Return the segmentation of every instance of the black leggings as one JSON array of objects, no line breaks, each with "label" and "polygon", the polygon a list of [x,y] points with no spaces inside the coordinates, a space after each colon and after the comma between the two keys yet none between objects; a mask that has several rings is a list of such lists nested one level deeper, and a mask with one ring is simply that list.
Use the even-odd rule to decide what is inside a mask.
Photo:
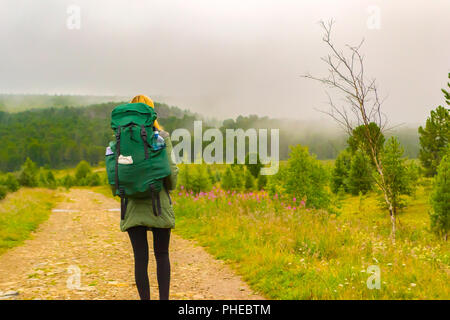
[{"label": "black leggings", "polygon": [[[150,300],[150,288],[148,274],[149,251],[147,237],[147,228],[142,226],[138,226],[127,229],[133,249],[135,262],[135,278],[136,284],[141,300]],[[157,279],[159,287],[159,292],[160,300],[168,300],[169,298],[170,275],[169,246],[170,235],[171,229],[167,228],[152,228],[154,253],[156,259],[157,271]]]}]

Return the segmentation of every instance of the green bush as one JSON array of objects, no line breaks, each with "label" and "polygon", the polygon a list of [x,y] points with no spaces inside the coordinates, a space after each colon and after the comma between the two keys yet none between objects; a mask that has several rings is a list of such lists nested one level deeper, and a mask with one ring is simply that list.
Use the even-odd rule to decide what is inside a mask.
[{"label": "green bush", "polygon": [[53,173],[50,169],[47,173],[47,177],[46,178],[48,186],[51,189],[55,189],[57,185],[57,183]]},{"label": "green bush", "polygon": [[78,164],[76,168],[75,179],[78,181],[80,181],[84,179],[93,172],[92,171],[90,164],[86,161],[83,160]]},{"label": "green bush", "polygon": [[193,192],[198,193],[202,191],[206,192],[211,190],[212,184],[209,176],[207,172],[206,165],[195,165],[191,181],[191,185],[186,187],[189,187],[188,190],[192,190]]},{"label": "green bush", "polygon": [[249,191],[255,189],[255,179],[252,172],[248,169],[246,169],[244,175],[244,186],[245,190]]},{"label": "green bush", "polygon": [[369,158],[361,151],[356,151],[351,160],[350,169],[348,173],[348,177],[347,184],[349,193],[350,191],[353,195],[357,195],[360,193],[365,194],[372,189],[373,183],[372,167]]},{"label": "green bush", "polygon": [[62,180],[61,183],[66,189],[70,189],[73,185],[74,187],[74,179],[70,174],[66,174]]},{"label": "green bush", "polygon": [[263,166],[261,162],[258,154],[255,154],[256,159],[256,163],[254,164],[250,164],[250,154],[247,154],[245,159],[245,163],[246,167],[250,172],[253,176],[255,178],[257,178],[259,176],[260,172],[260,170]]},{"label": "green bush", "polygon": [[449,216],[450,206],[450,159],[449,155],[445,155],[442,159],[437,169],[437,174],[434,181],[432,194],[430,198],[432,207],[430,212],[431,226],[432,230],[437,234],[447,239],[450,226],[450,220]]},{"label": "green bush", "polygon": [[259,174],[257,180],[256,185],[257,183],[257,188],[258,190],[262,190],[266,188],[266,185],[268,180],[266,175],[263,175]]},{"label": "green bush", "polygon": [[0,200],[4,199],[6,196],[8,192],[8,188],[6,186],[2,185],[0,185]]},{"label": "green bush", "polygon": [[188,165],[184,164],[179,166],[178,185],[188,190],[191,185],[191,176]]},{"label": "green bush", "polygon": [[231,166],[233,171],[234,177],[234,186],[233,190],[238,191],[240,191],[244,189],[244,166],[242,165],[237,164]]},{"label": "green bush", "polygon": [[179,185],[187,190],[192,191],[196,193],[203,191],[210,191],[212,187],[212,183],[210,175],[208,173],[207,165],[203,164],[202,165],[196,164],[186,165],[180,166],[179,181]]},{"label": "green bush", "polygon": [[227,190],[234,190],[235,186],[235,182],[234,181],[235,179],[234,174],[230,166],[227,166],[227,167],[224,174],[222,175],[221,180],[221,185],[222,189]]},{"label": "green bush", "polygon": [[210,165],[205,166],[207,167],[207,172],[208,178],[209,178],[212,185],[213,185],[217,182],[216,180],[216,176],[214,172],[213,174],[213,172]]},{"label": "green bush", "polygon": [[84,180],[85,180],[85,184],[83,185],[92,186],[99,186],[103,183],[101,183],[101,179],[98,173],[91,173],[91,174],[87,176]]},{"label": "green bush", "polygon": [[38,172],[38,169],[35,163],[29,158],[27,158],[20,171],[18,180],[20,185],[28,187],[36,187],[38,184],[38,180],[37,176]]},{"label": "green bush", "polygon": [[47,187],[48,185],[47,179],[47,175],[43,167],[42,166],[39,170],[38,179],[38,186],[41,187]]},{"label": "green bush", "polygon": [[20,187],[20,185],[14,174],[10,173],[8,173],[7,172],[6,177],[2,182],[1,184],[5,186],[6,186],[10,193],[11,192],[16,192]]},{"label": "green bush", "polygon": [[340,190],[344,190],[345,192],[349,192],[348,183],[348,177],[351,165],[351,153],[344,149],[338,156],[335,161],[334,167],[332,171],[331,188],[334,193],[338,193]]},{"label": "green bush", "polygon": [[[394,214],[396,214],[398,210],[406,206],[404,195],[412,195],[415,191],[417,175],[415,175],[414,170],[406,163],[407,159],[403,158],[403,149],[398,141],[395,137],[391,137],[385,144],[382,156],[383,169],[385,183],[389,188],[390,191],[388,195],[390,199],[389,199],[393,207]],[[383,207],[387,207],[383,196],[380,199],[380,205]]]},{"label": "green bush", "polygon": [[319,160],[315,159],[315,156],[309,155],[308,148],[297,144],[297,146],[291,146],[291,151],[286,165],[280,165],[278,173],[269,177],[266,189],[272,197],[275,194],[283,198],[288,199],[296,198],[297,199],[306,199],[306,206],[308,207],[329,209],[331,204],[331,200],[330,194],[327,189],[329,175],[326,169]]},{"label": "green bush", "polygon": [[278,183],[283,184],[286,194],[283,195],[290,198],[294,197],[298,199],[306,198],[306,207],[323,208],[328,208],[330,204],[330,196],[326,188],[328,181],[327,171],[321,163],[313,156],[308,153],[308,148],[300,145],[290,147],[292,148],[287,163],[285,174],[281,175],[282,179]]}]

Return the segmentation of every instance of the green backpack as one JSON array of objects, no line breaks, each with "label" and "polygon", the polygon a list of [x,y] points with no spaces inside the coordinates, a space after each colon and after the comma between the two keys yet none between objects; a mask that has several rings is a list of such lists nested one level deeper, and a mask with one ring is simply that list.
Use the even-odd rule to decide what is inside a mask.
[{"label": "green backpack", "polygon": [[153,125],[157,116],[153,108],[143,103],[130,103],[121,105],[113,109],[111,116],[111,127],[114,131],[116,140],[109,143],[105,157],[108,180],[114,195],[118,195],[121,199],[121,219],[124,219],[128,198],[152,198],[153,213],[158,216],[161,212],[159,193],[163,187],[163,179],[171,173],[165,145],[156,146],[155,141],[157,137],[154,131]]}]

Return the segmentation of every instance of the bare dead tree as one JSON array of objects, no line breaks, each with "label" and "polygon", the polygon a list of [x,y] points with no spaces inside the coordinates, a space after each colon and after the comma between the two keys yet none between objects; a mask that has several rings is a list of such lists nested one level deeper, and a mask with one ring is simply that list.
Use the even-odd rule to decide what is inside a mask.
[{"label": "bare dead tree", "polygon": [[[338,107],[329,94],[327,92],[330,108],[328,111],[322,111],[331,117],[335,121],[351,136],[356,127],[363,125],[365,129],[364,132],[366,143],[369,150],[370,156],[375,166],[377,174],[375,178],[376,183],[382,192],[389,211],[392,227],[392,236],[395,241],[396,223],[396,216],[392,200],[392,192],[389,184],[385,176],[380,152],[377,143],[380,134],[387,130],[387,118],[383,112],[381,107],[383,102],[379,96],[377,85],[375,79],[367,79],[364,72],[364,57],[360,51],[365,39],[355,46],[346,45],[347,55],[341,50],[337,49],[331,39],[331,33],[334,21],[332,20],[326,23],[321,20],[320,24],[324,31],[324,35],[323,40],[330,50],[329,54],[321,59],[328,66],[328,76],[324,77],[316,77],[309,74],[303,75],[303,77],[317,81],[325,85],[329,88],[339,92],[345,103],[342,106]],[[374,123],[380,128],[380,132],[373,132],[368,125]]]}]

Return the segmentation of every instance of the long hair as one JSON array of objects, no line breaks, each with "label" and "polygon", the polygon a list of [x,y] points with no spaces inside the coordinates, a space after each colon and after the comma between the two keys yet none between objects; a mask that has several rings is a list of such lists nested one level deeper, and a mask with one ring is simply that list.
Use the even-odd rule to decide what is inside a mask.
[{"label": "long hair", "polygon": [[[152,108],[154,108],[154,102],[148,96],[142,95],[136,95],[131,101],[131,103],[144,103],[151,107]],[[155,120],[154,123],[154,127],[159,130],[163,130],[163,127],[159,124],[157,120]]]}]

